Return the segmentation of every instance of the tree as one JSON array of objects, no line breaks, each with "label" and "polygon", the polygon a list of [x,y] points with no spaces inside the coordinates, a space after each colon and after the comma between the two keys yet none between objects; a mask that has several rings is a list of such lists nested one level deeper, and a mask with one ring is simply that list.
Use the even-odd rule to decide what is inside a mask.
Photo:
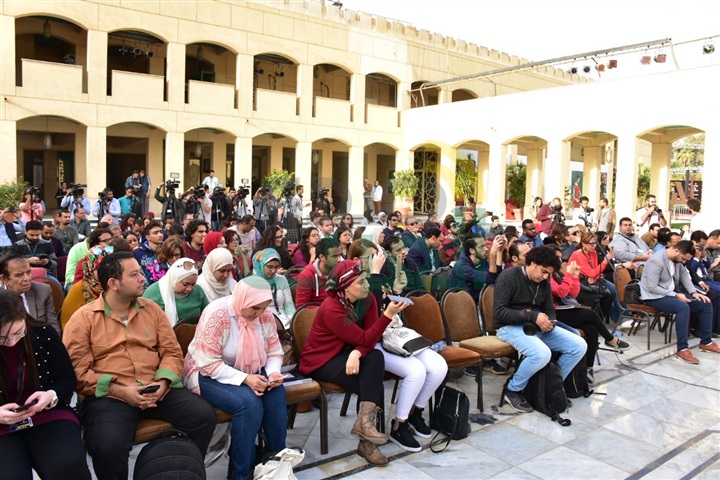
[{"label": "tree", "polygon": [[521,206],[525,205],[526,186],[526,165],[519,163],[514,165],[510,165],[507,169],[508,194],[510,199],[515,201],[517,205]]},{"label": "tree", "polygon": [[477,168],[472,154],[467,154],[467,159],[458,159],[456,165],[455,196],[456,200],[460,199],[467,203],[468,197],[476,197],[477,175]]},{"label": "tree", "polygon": [[638,204],[643,205],[645,201],[645,198],[650,192],[651,171],[650,167],[640,164],[638,172],[638,183],[637,190]]}]

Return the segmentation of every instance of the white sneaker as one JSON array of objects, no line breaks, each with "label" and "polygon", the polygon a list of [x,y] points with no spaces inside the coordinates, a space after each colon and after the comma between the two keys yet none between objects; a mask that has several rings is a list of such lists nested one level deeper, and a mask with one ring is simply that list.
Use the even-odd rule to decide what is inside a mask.
[{"label": "white sneaker", "polygon": [[633,325],[634,322],[637,326],[637,330],[641,330],[647,327],[647,326],[646,322],[635,322],[632,320],[627,320],[623,322],[622,322],[620,326],[619,325],[619,330],[625,331],[629,331]]}]

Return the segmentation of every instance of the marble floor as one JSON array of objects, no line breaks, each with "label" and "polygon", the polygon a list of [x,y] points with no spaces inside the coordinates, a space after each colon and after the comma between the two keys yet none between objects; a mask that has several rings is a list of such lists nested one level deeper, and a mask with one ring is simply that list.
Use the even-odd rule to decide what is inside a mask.
[{"label": "marble floor", "polygon": [[[701,363],[697,365],[686,364],[673,357],[675,345],[664,345],[662,335],[656,331],[651,332],[651,350],[646,350],[646,334],[642,330],[639,336],[623,337],[632,344],[632,349],[622,354],[600,351],[600,365],[595,365],[595,394],[588,398],[574,399],[572,408],[565,414],[573,423],[565,428],[541,414],[500,414],[491,408],[499,402],[501,388],[507,377],[486,373],[483,377],[485,411],[491,423],[483,425],[472,423],[472,433],[465,439],[452,442],[444,452],[437,454],[429,450],[430,440],[423,440],[423,452],[409,453],[390,443],[380,448],[392,460],[386,467],[373,467],[355,453],[357,442],[349,434],[355,415],[339,417],[342,395],[330,395],[329,454],[320,456],[320,433],[317,410],[298,415],[293,429],[288,431],[287,445],[304,447],[306,459],[294,472],[299,480],[347,478],[358,479],[553,479],[690,479],[720,479],[720,356],[698,352],[698,338],[691,338],[690,345]],[[464,376],[448,383],[466,392],[473,407],[477,389],[474,378]],[[209,480],[226,479],[228,459],[224,456],[207,470]],[[386,382],[386,401],[388,405],[392,390],[392,382]],[[135,447],[131,456],[130,472],[139,448]],[[391,405],[388,420],[395,410]],[[471,414],[479,412],[471,407]]]}]

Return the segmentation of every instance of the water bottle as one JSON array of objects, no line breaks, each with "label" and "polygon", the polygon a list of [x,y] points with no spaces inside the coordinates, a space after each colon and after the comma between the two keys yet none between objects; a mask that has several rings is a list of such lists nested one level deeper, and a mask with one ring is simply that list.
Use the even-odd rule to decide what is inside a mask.
[{"label": "water bottle", "polygon": [[445,341],[441,340],[430,346],[430,350],[431,349],[436,352],[440,352],[442,350],[447,347],[447,345]]}]

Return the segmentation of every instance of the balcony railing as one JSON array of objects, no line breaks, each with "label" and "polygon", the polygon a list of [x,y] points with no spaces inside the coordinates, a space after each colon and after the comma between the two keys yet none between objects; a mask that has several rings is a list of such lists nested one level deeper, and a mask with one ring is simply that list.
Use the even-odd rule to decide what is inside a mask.
[{"label": "balcony railing", "polygon": [[257,108],[254,116],[258,118],[265,118],[275,120],[297,120],[297,97],[295,93],[291,92],[285,92],[262,89],[256,89],[256,96]]},{"label": "balcony railing", "polygon": [[313,123],[319,124],[350,127],[352,119],[351,114],[351,106],[350,101],[338,99],[322,97],[315,97]]},{"label": "balcony railing", "polygon": [[164,86],[165,78],[162,76],[114,70],[112,72],[112,87],[111,98],[108,98],[108,103],[117,105],[142,107],[151,108],[167,108],[167,104],[164,100]]},{"label": "balcony railing", "polygon": [[58,63],[22,58],[22,90],[17,90],[20,95],[42,98],[49,98],[61,100],[81,101],[86,97],[83,93],[83,66]]},{"label": "balcony railing", "polygon": [[377,129],[399,128],[399,110],[395,107],[391,107],[372,104],[366,104],[365,115],[365,122],[370,128]]},{"label": "balcony railing", "polygon": [[203,113],[226,114],[232,114],[235,107],[235,90],[233,85],[213,83],[193,80],[189,80],[188,85],[188,111]]}]

